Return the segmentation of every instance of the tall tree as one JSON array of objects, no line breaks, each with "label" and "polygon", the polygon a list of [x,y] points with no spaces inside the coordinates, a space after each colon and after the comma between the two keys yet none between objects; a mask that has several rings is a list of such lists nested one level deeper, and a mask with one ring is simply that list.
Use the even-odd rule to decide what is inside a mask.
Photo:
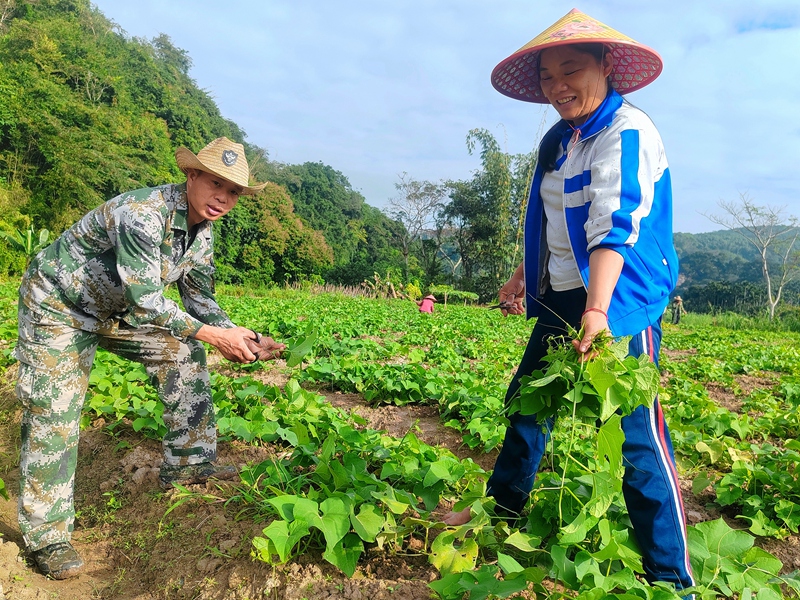
[{"label": "tall tree", "polygon": [[445,185],[424,181],[419,181],[412,178],[404,171],[395,185],[398,195],[391,199],[386,212],[389,216],[402,224],[405,229],[400,237],[401,250],[403,255],[404,265],[404,279],[408,282],[409,272],[409,258],[413,245],[417,247],[423,264],[428,264],[431,260],[425,255],[431,253],[431,244],[423,244],[422,233],[433,229],[435,216],[441,209],[446,193]]},{"label": "tall tree", "polygon": [[445,230],[452,232],[452,237],[462,261],[463,277],[462,285],[487,297],[493,294],[504,280],[511,275],[519,260],[520,226],[535,154],[511,155],[503,152],[494,136],[486,129],[472,129],[467,136],[467,148],[471,154],[479,149],[481,167],[469,181],[449,182],[450,201],[443,211]]},{"label": "tall tree", "polygon": [[800,274],[800,254],[797,243],[800,230],[797,225],[797,217],[785,215],[785,207],[778,207],[757,205],[747,194],[741,194],[739,200],[735,202],[720,201],[719,205],[724,214],[706,214],[707,218],[716,223],[741,235],[756,248],[760,257],[762,274],[766,287],[769,316],[770,320],[774,318],[776,308],[780,301],[784,287]]},{"label": "tall tree", "polygon": [[338,264],[325,274],[326,281],[346,285],[357,285],[379,273],[382,277],[389,273],[399,274],[402,268],[402,259],[399,241],[403,228],[402,224],[389,218],[377,208],[365,204],[362,209],[362,217],[359,222],[363,234],[359,239],[349,263]]}]

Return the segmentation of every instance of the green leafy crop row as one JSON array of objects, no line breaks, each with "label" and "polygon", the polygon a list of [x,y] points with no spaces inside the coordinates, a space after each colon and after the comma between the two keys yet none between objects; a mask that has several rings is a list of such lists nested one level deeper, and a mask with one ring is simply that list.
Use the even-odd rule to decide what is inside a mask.
[{"label": "green leafy crop row", "polygon": [[[263,533],[253,541],[254,557],[279,564],[311,549],[349,575],[370,547],[390,552],[424,553],[442,576],[430,586],[442,599],[508,597],[528,588],[542,597],[619,598],[677,598],[668,587],[646,585],[641,578],[641,560],[619,490],[618,412],[636,388],[651,396],[654,379],[647,363],[624,357],[620,345],[600,361],[576,368],[555,355],[550,369],[529,379],[518,399],[520,411],[560,414],[527,513],[514,523],[495,514],[493,501],[484,497],[487,474],[470,460],[460,460],[447,450],[422,443],[412,432],[398,439],[370,429],[363,420],[335,409],[312,390],[316,385],[361,392],[369,402],[423,402],[439,406],[444,423],[463,431],[466,445],[489,450],[501,441],[507,416],[502,397],[528,336],[531,324],[478,308],[449,306],[422,316],[412,303],[279,291],[262,298],[231,294],[221,299],[235,320],[289,343],[292,366],[284,367],[294,378],[282,389],[264,385],[249,375],[262,365],[241,365],[239,377],[211,375],[220,436],[271,447],[274,459],[248,467],[231,501],[241,505],[241,514],[264,522]],[[798,532],[798,410],[800,371],[796,340],[720,330],[687,332],[667,327],[662,398],[682,470],[693,477],[696,494],[733,516],[742,515],[751,533],[779,537]],[[780,598],[798,593],[797,574],[782,574],[780,560],[753,546],[753,536],[717,520],[689,527],[690,551],[700,597]],[[140,367],[100,352],[87,396],[85,423],[101,415],[112,429],[126,422],[145,435],[163,435],[162,408]],[[456,508],[471,506],[473,519],[461,527],[447,527],[437,517],[443,502],[461,499]],[[9,364],[14,335],[12,323],[0,331]],[[0,294],[0,310],[13,322],[11,289]],[[711,399],[708,391],[729,390],[726,407]]]}]

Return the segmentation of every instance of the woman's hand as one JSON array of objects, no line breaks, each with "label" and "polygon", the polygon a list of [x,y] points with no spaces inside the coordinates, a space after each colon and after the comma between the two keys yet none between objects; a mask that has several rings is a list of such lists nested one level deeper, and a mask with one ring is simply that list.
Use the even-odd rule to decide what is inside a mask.
[{"label": "woman's hand", "polygon": [[584,313],[582,320],[582,329],[584,333],[583,337],[579,340],[571,340],[576,352],[582,355],[580,359],[584,361],[594,358],[597,352],[590,352],[592,342],[595,337],[605,331],[610,333],[608,326],[607,318],[604,312],[599,310],[591,310]]},{"label": "woman's hand", "polygon": [[525,282],[524,277],[523,264],[521,263],[507,282],[500,289],[498,293],[498,298],[501,305],[501,312],[505,317],[509,314],[520,315],[524,313],[523,303],[525,296]]},{"label": "woman's hand", "polygon": [[607,315],[614,289],[620,276],[624,261],[623,257],[613,249],[607,248],[598,248],[591,252],[589,259],[589,281],[587,293],[586,310],[582,315],[581,323],[584,334],[580,340],[573,340],[573,344],[577,352],[582,355],[582,360],[588,360],[594,357],[596,353],[589,352],[592,342],[596,336],[605,330],[610,332]]}]

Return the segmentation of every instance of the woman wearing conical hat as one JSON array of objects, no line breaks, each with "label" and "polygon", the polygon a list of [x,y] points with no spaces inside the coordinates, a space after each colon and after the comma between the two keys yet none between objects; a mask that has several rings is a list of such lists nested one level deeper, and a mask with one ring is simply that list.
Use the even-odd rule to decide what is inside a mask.
[{"label": "woman wearing conical hat", "polygon": [[[492,84],[500,92],[517,100],[551,104],[561,118],[546,134],[541,143],[526,215],[524,261],[498,294],[504,312],[538,318],[523,357],[507,393],[508,401],[518,392],[520,378],[542,368],[548,336],[564,334],[564,321],[585,334],[573,342],[577,351],[585,355],[594,336],[608,329],[614,336],[632,336],[629,352],[635,356],[646,353],[657,362],[661,335],[660,320],[678,276],[678,260],[673,246],[670,173],[661,137],[649,117],[621,97],[652,82],[663,69],[659,54],[575,9],[493,69]],[[623,419],[625,471],[623,491],[640,548],[647,577],[652,581],[668,581],[683,589],[693,584],[688,556],[683,508],[671,442],[657,398],[651,408],[642,407]],[[534,416],[513,415],[487,489],[501,510],[515,516],[525,508],[545,446],[550,423],[538,423]],[[469,519],[469,508],[445,516],[447,524],[460,524]]]},{"label": "woman wearing conical hat", "polygon": [[[25,544],[40,572],[57,580],[79,575],[84,563],[70,541],[75,516],[73,493],[81,410],[97,346],[144,364],[164,404],[163,418],[167,431],[163,441],[164,460],[158,476],[161,487],[201,483],[212,477],[227,478],[236,475],[235,467],[216,466],[216,426],[203,341],[217,348],[224,357],[237,363],[276,358],[285,346],[234,323],[215,301],[212,224],[233,209],[241,195],[258,193],[266,184],[251,185],[243,146],[223,137],[210,143],[196,154],[183,147],[176,151],[177,166],[186,174],[186,182],[125,192],[90,211],[33,260],[20,286],[17,394],[23,409],[20,473],[19,521]],[[167,284],[176,283],[185,310],[163,293]]]},{"label": "woman wearing conical hat", "polygon": [[434,313],[434,304],[436,301],[436,297],[430,294],[426,296],[421,300],[417,302],[418,307],[420,312],[429,313]]}]

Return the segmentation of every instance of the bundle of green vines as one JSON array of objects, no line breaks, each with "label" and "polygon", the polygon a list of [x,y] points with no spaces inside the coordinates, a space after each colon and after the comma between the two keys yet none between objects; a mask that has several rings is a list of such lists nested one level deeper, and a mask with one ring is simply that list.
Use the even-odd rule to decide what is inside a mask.
[{"label": "bundle of green vines", "polygon": [[[541,424],[549,419],[570,414],[575,418],[585,422],[606,422],[614,415],[626,416],[641,405],[652,406],[659,388],[659,371],[647,355],[628,356],[629,337],[613,341],[607,333],[596,336],[586,358],[576,351],[569,336],[555,336],[548,340],[548,351],[543,360],[547,363],[546,369],[534,371],[531,375],[521,378],[521,388],[509,406],[509,415],[518,412],[524,415],[535,415]],[[580,340],[581,332],[577,332],[574,337]]]}]

